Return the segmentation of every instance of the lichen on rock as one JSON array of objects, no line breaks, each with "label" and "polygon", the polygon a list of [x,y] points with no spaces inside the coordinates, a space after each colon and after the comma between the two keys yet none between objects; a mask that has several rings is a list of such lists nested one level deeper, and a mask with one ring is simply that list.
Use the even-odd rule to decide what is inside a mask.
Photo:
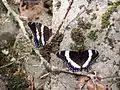
[{"label": "lichen on rock", "polygon": [[89,32],[87,37],[94,41],[96,40],[98,36],[96,35],[97,31],[98,30],[94,31],[91,31]]},{"label": "lichen on rock", "polygon": [[107,28],[110,24],[109,19],[112,13],[115,12],[116,12],[116,8],[120,5],[120,1],[116,2],[112,2],[114,3],[110,2],[107,4],[111,5],[111,8],[110,6],[102,16],[101,22],[102,28]]},{"label": "lichen on rock", "polygon": [[71,36],[72,40],[76,43],[72,44],[71,45],[71,49],[74,50],[84,50],[85,46],[84,45],[85,37],[84,37],[82,32],[81,29],[77,28],[73,28],[75,29],[72,29]]},{"label": "lichen on rock", "polygon": [[81,18],[79,18],[78,21],[78,27],[81,28],[86,29],[90,29],[92,25],[90,22],[86,21],[85,21]]},{"label": "lichen on rock", "polygon": [[3,4],[1,0],[0,3],[0,13],[6,12],[7,10],[5,6]]},{"label": "lichen on rock", "polygon": [[50,44],[44,45],[46,46],[41,47],[40,52],[43,57],[47,60],[49,61],[50,59],[50,53],[54,53],[58,51],[59,49],[59,47],[64,35],[62,34],[56,34],[51,41]]}]

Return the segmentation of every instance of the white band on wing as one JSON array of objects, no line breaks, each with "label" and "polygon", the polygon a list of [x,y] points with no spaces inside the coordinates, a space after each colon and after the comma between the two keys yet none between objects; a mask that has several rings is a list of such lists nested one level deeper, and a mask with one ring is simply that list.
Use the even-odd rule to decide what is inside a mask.
[{"label": "white band on wing", "polygon": [[92,55],[92,50],[88,50],[89,57],[88,57],[87,61],[83,64],[82,68],[84,68],[88,66],[91,60],[93,53]]},{"label": "white band on wing", "polygon": [[39,41],[40,38],[38,28],[36,26],[36,32],[37,38]]},{"label": "white band on wing", "polygon": [[44,36],[44,25],[42,25],[41,28],[41,40],[43,45],[45,45]]},{"label": "white band on wing", "polygon": [[65,56],[68,61],[68,63],[70,63],[73,67],[77,68],[81,68],[81,66],[80,66],[74,62],[74,61],[70,59],[69,55],[69,51],[65,51]]}]

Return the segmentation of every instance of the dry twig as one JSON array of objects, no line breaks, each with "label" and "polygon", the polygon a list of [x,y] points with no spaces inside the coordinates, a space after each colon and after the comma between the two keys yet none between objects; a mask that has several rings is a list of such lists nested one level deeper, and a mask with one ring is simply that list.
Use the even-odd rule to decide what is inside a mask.
[{"label": "dry twig", "polygon": [[58,30],[58,33],[61,28],[64,22],[64,21],[66,18],[68,14],[68,13],[70,10],[74,0],[71,0],[70,4],[64,17],[60,25],[59,26],[57,32]]},{"label": "dry twig", "polygon": [[120,78],[120,76],[118,75],[114,75],[116,76],[111,76],[100,78],[103,79],[111,79],[116,78]]},{"label": "dry twig", "polygon": [[10,62],[12,63],[9,63],[0,67],[0,69],[4,68],[13,64],[15,62]]},{"label": "dry twig", "polygon": [[49,73],[47,73],[43,75],[39,78],[42,79],[48,76],[49,75],[51,74]]},{"label": "dry twig", "polygon": [[71,0],[70,4],[67,9],[67,12],[66,12],[64,17],[61,23],[58,28],[58,29],[55,34],[51,36],[48,42],[49,43],[50,43],[55,35],[59,33],[59,31],[61,28],[64,22],[64,21],[66,18],[69,12],[74,1],[75,0]]},{"label": "dry twig", "polygon": [[14,12],[11,8],[6,0],[2,0],[3,3],[8,10],[9,14],[11,13],[14,17],[15,19],[18,23],[25,37],[30,41],[27,33],[24,26],[22,21],[20,20],[19,15]]}]

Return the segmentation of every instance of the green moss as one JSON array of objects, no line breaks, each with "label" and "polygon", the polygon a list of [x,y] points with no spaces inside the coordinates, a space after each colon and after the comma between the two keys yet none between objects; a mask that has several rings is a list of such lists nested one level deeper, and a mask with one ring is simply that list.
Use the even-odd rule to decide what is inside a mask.
[{"label": "green moss", "polygon": [[80,18],[78,20],[78,28],[89,29],[90,29],[92,24],[90,22],[86,22],[82,20],[84,19]]},{"label": "green moss", "polygon": [[85,36],[84,38],[83,34],[79,28],[74,28],[71,33],[71,37],[73,40],[73,42],[74,40],[76,44],[79,44],[84,42]]},{"label": "green moss", "polygon": [[[3,78],[4,76],[4,82],[7,82],[5,83],[8,89],[11,90],[26,90],[28,86],[27,81],[25,79],[25,74],[19,75],[13,75],[17,70],[18,69],[18,65],[15,63],[12,64],[6,67],[2,68],[1,67],[0,73],[2,76]],[[3,66],[11,62],[4,60],[0,60],[1,65]]]},{"label": "green moss", "polygon": [[50,58],[50,53],[54,53],[58,51],[59,49],[60,44],[63,39],[64,35],[62,34],[56,34],[51,41],[51,43],[46,45],[46,46],[41,47],[40,52],[43,57],[49,62]]},{"label": "green moss", "polygon": [[85,46],[84,45],[85,37],[83,35],[82,31],[80,29],[76,28],[74,28],[71,33],[71,37],[72,39],[75,43],[76,44],[71,44],[71,50],[84,50]]},{"label": "green moss", "polygon": [[78,44],[71,44],[70,47],[71,50],[76,51],[81,50],[82,52],[85,48],[84,44],[76,45]]},{"label": "green moss", "polygon": [[107,28],[110,24],[109,19],[112,13],[116,11],[117,6],[120,5],[120,1],[116,2],[113,3],[111,2],[107,3],[113,6],[111,6],[111,7],[107,9],[105,13],[102,15],[102,19],[101,22],[102,28]]},{"label": "green moss", "polygon": [[102,28],[107,28],[110,24],[109,19],[112,13],[116,10],[116,6],[113,6],[109,8],[102,16],[102,21],[101,22]]},{"label": "green moss", "polygon": [[112,5],[116,6],[120,5],[120,1],[114,2],[108,1],[108,5]]},{"label": "green moss", "polygon": [[120,5],[120,1],[116,2],[112,3],[116,6]]},{"label": "green moss", "polygon": [[[19,76],[21,77],[13,75],[17,70],[20,65],[17,64],[19,63],[13,63],[9,65],[8,65],[8,64],[12,62],[10,61],[13,57],[15,52],[17,50],[12,48],[14,44],[15,40],[15,39],[14,35],[11,34],[7,32],[5,33],[3,33],[0,37],[0,42],[1,40],[0,46],[0,66],[4,66],[6,67],[4,67],[0,68],[0,73],[1,77],[4,77],[4,80],[3,80],[5,83],[8,89],[9,87],[9,90],[21,90],[19,89],[24,90],[26,89],[24,81],[25,82],[26,82],[24,78],[23,80],[24,76]],[[5,49],[9,50],[9,54],[7,55],[3,54],[1,51],[2,50]],[[15,53],[16,57],[20,55],[16,55]],[[6,65],[7,65],[9,66],[5,66]]]},{"label": "green moss", "polygon": [[7,86],[9,90],[27,90],[28,86],[28,82],[26,80],[24,76],[18,75],[11,75],[10,77],[9,75],[8,81],[8,85]]},{"label": "green moss", "polygon": [[90,33],[88,33],[87,37],[94,41],[99,37],[96,35],[97,30],[95,31],[90,31]]},{"label": "green moss", "polygon": [[113,2],[109,1],[108,0],[108,5],[113,5]]}]

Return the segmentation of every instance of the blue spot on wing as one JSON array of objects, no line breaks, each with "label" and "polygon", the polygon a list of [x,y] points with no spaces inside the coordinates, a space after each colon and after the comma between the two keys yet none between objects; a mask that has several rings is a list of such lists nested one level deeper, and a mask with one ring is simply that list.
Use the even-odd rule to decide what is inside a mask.
[{"label": "blue spot on wing", "polygon": [[74,72],[78,72],[82,70],[80,68],[76,68],[69,63],[68,62],[67,66],[70,70]]},{"label": "blue spot on wing", "polygon": [[34,38],[34,41],[36,48],[40,48],[40,44],[38,40],[36,39],[38,38]]}]

